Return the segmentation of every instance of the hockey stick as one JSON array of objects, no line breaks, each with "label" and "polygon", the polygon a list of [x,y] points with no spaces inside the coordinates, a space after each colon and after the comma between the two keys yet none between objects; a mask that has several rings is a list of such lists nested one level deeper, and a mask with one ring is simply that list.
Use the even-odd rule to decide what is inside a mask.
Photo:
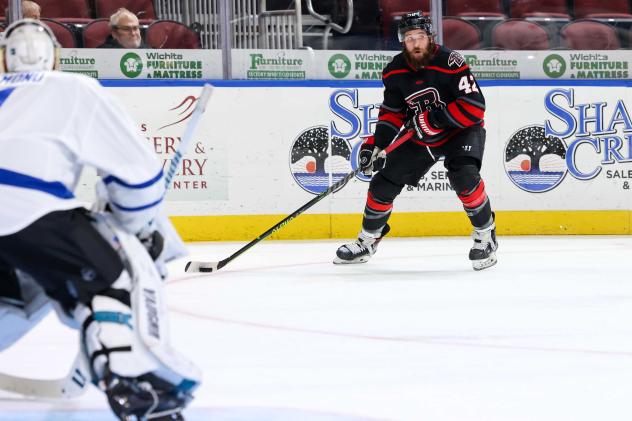
[{"label": "hockey stick", "polygon": [[[62,378],[56,379],[37,379],[21,377],[0,373],[0,390],[35,398],[66,399],[77,397],[84,393],[90,381],[90,373],[81,356],[77,355],[69,374]],[[195,106],[194,110],[182,136],[179,146],[175,153],[165,177],[165,184],[167,188],[174,177],[177,168],[192,138],[193,134],[211,96],[213,88],[211,84],[205,84]]]},{"label": "hockey stick", "polygon": [[35,398],[54,399],[68,399],[78,397],[84,393],[90,381],[90,376],[89,371],[83,360],[81,355],[77,355],[69,374],[65,377],[57,379],[34,379],[21,377],[0,373],[0,390]]},{"label": "hockey stick", "polygon": [[178,148],[175,153],[171,161],[170,166],[165,177],[165,181],[166,187],[168,187],[184,154],[188,148],[188,144],[191,140],[198,123],[203,113],[205,112],[208,101],[212,93],[213,87],[207,83],[204,86],[198,99],[190,120],[186,127]]},{"label": "hockey stick", "polygon": [[[292,220],[333,192],[344,186],[353,178],[363,170],[358,167],[318,195],[266,231],[250,242],[228,257],[217,262],[190,261],[186,265],[185,272],[189,273],[194,272],[215,272],[225,266],[230,262],[258,243],[286,225]],[[410,138],[414,132],[411,131],[398,139],[387,147],[383,152],[385,156]]]}]

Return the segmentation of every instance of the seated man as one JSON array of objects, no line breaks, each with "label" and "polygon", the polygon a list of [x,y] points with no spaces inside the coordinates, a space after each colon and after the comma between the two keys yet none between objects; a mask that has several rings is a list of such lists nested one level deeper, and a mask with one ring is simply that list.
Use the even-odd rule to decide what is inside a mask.
[{"label": "seated man", "polygon": [[139,22],[135,14],[124,8],[119,8],[110,18],[111,34],[102,45],[97,48],[127,48],[129,49],[148,48],[143,42],[141,36]]}]

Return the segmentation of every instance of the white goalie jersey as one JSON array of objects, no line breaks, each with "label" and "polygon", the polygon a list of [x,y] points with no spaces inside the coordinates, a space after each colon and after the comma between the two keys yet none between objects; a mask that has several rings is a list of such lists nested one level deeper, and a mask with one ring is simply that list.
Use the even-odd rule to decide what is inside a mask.
[{"label": "white goalie jersey", "polygon": [[82,206],[73,193],[84,166],[91,166],[99,170],[112,211],[121,224],[133,234],[154,217],[165,193],[165,185],[160,162],[137,130],[135,124],[121,107],[97,81],[85,76],[52,71],[16,73],[0,75],[0,236],[15,233],[51,211],[71,209]]}]

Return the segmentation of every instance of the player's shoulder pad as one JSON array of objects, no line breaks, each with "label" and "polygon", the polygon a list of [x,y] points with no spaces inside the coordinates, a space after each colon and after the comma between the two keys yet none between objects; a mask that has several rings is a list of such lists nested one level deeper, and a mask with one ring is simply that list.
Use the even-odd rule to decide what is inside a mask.
[{"label": "player's shoulder pad", "polygon": [[458,52],[450,49],[443,46],[439,46],[437,53],[435,55],[432,65],[440,67],[444,69],[454,71],[462,68],[467,69],[467,64],[465,58]]},{"label": "player's shoulder pad", "polygon": [[406,61],[404,57],[403,53],[399,53],[393,57],[393,58],[382,71],[382,78],[385,79],[398,74],[405,73],[409,72],[411,70]]}]

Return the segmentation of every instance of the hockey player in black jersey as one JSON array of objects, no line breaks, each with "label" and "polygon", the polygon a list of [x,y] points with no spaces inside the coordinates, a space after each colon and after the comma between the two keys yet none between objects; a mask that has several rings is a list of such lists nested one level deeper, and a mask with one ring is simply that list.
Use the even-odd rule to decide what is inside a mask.
[{"label": "hockey player in black jersey", "polygon": [[[370,182],[361,231],[357,240],[339,247],[334,263],[364,263],[375,253],[378,243],[390,230],[388,223],[395,199],[406,184],[416,186],[419,181],[438,160],[443,159],[450,183],[460,200],[474,228],[472,236],[475,242],[468,255],[476,271],[495,265],[497,244],[495,230],[495,220],[480,172],[485,142],[484,116],[485,100],[476,81],[464,59],[460,54],[435,43],[431,20],[420,12],[405,14],[398,26],[398,37],[404,48],[383,71],[384,97],[374,135],[366,139],[359,152],[360,164],[366,176],[376,172]],[[409,140],[391,152],[386,160],[380,154],[393,140],[409,135]]]}]

